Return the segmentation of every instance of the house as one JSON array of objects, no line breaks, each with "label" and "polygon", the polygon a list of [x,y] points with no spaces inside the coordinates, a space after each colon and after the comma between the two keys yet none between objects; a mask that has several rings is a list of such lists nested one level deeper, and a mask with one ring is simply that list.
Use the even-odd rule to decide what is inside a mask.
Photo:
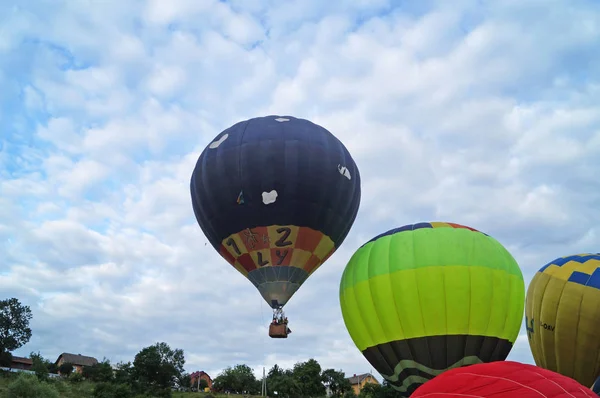
[{"label": "house", "polygon": [[197,387],[199,383],[199,380],[205,380],[209,389],[213,390],[212,389],[213,382],[211,378],[206,372],[202,371],[197,371],[190,374],[191,382],[191,387]]},{"label": "house", "polygon": [[351,377],[347,378],[351,385],[353,389],[355,394],[358,395],[362,389],[367,383],[380,384],[378,380],[370,373],[365,373],[359,375],[355,374]]},{"label": "house", "polygon": [[78,373],[82,373],[84,366],[92,366],[99,363],[96,358],[95,358],[78,354],[77,355],[68,353],[61,353],[55,362],[59,368],[63,363],[69,363],[73,365],[74,371]]},{"label": "house", "polygon": [[11,364],[10,368],[15,369],[27,370],[31,370],[33,363],[32,359],[28,358],[20,357],[16,356],[12,356]]}]

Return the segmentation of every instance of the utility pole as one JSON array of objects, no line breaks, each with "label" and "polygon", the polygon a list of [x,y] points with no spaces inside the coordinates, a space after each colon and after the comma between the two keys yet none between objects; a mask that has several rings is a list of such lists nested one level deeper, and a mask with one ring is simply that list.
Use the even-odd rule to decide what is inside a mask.
[{"label": "utility pole", "polygon": [[266,380],[265,371],[265,367],[263,367],[263,376],[262,387],[261,396],[266,396]]}]

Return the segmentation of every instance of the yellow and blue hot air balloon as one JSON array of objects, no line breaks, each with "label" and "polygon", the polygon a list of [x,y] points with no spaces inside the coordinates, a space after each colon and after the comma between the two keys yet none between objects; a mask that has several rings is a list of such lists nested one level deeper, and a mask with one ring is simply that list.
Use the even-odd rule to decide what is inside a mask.
[{"label": "yellow and blue hot air balloon", "polygon": [[551,370],[572,378],[584,385],[591,386],[600,374],[600,254],[579,254],[556,259],[543,266],[534,276],[527,290],[526,305],[526,323],[529,344],[535,361],[538,366]]},{"label": "yellow and blue hot air balloon", "polygon": [[518,335],[523,316],[525,289],[521,270],[512,255],[495,239],[479,231],[458,224],[439,222],[425,222],[391,230],[372,239],[357,250],[345,268],[340,284],[340,302],[344,321],[353,341],[366,358],[391,385],[404,396],[409,396],[420,385],[449,369],[472,364],[503,360],[507,357]]},{"label": "yellow and blue hot air balloon", "polygon": [[[193,210],[199,225],[212,245],[229,263],[254,284],[264,299],[280,318],[282,308],[313,272],[330,257],[342,243],[349,232],[357,215],[361,197],[360,176],[357,165],[343,143],[326,129],[307,120],[288,116],[265,116],[242,121],[221,132],[202,152],[191,176],[190,187]],[[271,337],[287,337],[283,334]]]}]

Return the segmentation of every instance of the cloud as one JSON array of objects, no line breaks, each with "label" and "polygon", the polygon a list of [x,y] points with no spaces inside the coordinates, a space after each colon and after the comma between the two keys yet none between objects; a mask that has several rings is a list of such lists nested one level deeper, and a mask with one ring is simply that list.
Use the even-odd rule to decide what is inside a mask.
[{"label": "cloud", "polygon": [[[142,1],[129,3],[101,2],[92,7],[76,2],[39,0],[25,6],[6,2],[0,8],[3,19],[0,40],[0,253],[0,291],[33,306],[33,338],[19,353],[38,351],[52,359],[64,351],[128,361],[142,348],[159,340],[185,350],[188,371],[203,369],[214,375],[228,365],[245,362],[257,370],[277,364],[288,366],[315,356],[324,366],[342,369],[350,374],[370,371],[370,365],[354,347],[344,327],[337,297],[341,272],[355,249],[372,237],[391,228],[417,221],[444,220],[467,224],[498,238],[517,258],[528,282],[537,268],[560,255],[598,250],[600,139],[599,11],[597,3],[553,1],[552,6],[532,1],[475,2],[426,2],[354,1],[326,2],[311,0],[281,3],[272,1]],[[241,119],[267,114],[288,114],[308,118],[328,128],[347,145],[361,170],[363,198],[358,218],[343,246],[300,290],[286,307],[294,334],[285,342],[266,337],[270,311],[256,290],[213,250],[194,220],[189,194],[189,178],[197,157],[219,132]],[[511,353],[511,359],[533,362],[523,334]]]}]

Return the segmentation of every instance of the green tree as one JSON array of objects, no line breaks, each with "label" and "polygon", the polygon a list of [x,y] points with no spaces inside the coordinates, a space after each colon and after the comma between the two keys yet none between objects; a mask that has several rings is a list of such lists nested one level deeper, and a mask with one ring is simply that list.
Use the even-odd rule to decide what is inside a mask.
[{"label": "green tree", "polygon": [[114,382],[118,384],[131,384],[133,380],[133,367],[131,362],[120,362],[116,364],[116,369],[114,373]]},{"label": "green tree", "polygon": [[21,304],[17,298],[11,298],[10,299],[0,300],[0,352],[11,352],[21,347],[28,342],[32,334],[29,324],[32,317],[31,311],[29,307]]},{"label": "green tree", "polygon": [[61,374],[67,376],[67,377],[73,372],[74,368],[73,364],[65,362],[61,364],[58,369],[60,373]]},{"label": "green tree", "polygon": [[114,373],[111,365],[108,359],[104,358],[102,361],[91,366],[84,366],[82,372],[84,378],[91,381],[96,382],[109,382],[113,381],[114,377]]},{"label": "green tree", "polygon": [[46,365],[46,366],[48,369],[49,373],[56,374],[58,373],[59,367],[56,363],[46,359],[44,360]]},{"label": "green tree", "polygon": [[185,362],[183,349],[171,349],[168,344],[161,342],[143,349],[135,356],[133,364],[133,375],[136,381],[146,388],[150,388],[154,394],[165,393],[168,391],[167,397],[170,395],[171,388],[175,385],[175,381],[183,372],[183,367]]},{"label": "green tree", "polygon": [[293,398],[302,396],[302,387],[298,381],[294,376],[291,370],[288,370],[280,374],[276,374],[270,378],[267,378],[267,390],[269,396],[275,396],[282,398]]},{"label": "green tree", "polygon": [[271,378],[276,377],[283,375],[285,371],[280,367],[276,364],[268,371],[267,378]]},{"label": "green tree", "polygon": [[399,392],[394,389],[386,380],[384,380],[380,391],[380,398],[396,398],[401,396]]},{"label": "green tree", "polygon": [[185,392],[189,390],[191,386],[191,377],[189,373],[182,373],[178,378],[178,383],[179,387],[185,389]]},{"label": "green tree", "polygon": [[381,389],[382,389],[381,385],[372,383],[366,383],[360,391],[359,396],[361,398],[380,398],[381,396]]},{"label": "green tree", "polygon": [[361,390],[359,396],[361,398],[394,398],[402,396],[398,392],[390,385],[384,382],[383,385],[369,383],[364,386]]},{"label": "green tree", "polygon": [[40,353],[30,352],[30,358],[32,361],[32,366],[31,370],[34,371],[39,380],[47,380],[49,371],[46,360],[42,357]]},{"label": "green tree", "polygon": [[349,380],[345,376],[344,371],[337,371],[333,369],[327,369],[322,372],[322,379],[326,386],[329,386],[333,396],[338,397],[344,396],[345,392],[352,390],[352,387]]},{"label": "green tree", "polygon": [[221,391],[227,391],[240,394],[244,393],[255,394],[260,391],[260,383],[256,378],[252,370],[248,365],[243,364],[239,364],[234,367],[228,367],[214,379],[213,385],[216,390]]},{"label": "green tree", "polygon": [[311,358],[308,361],[295,364],[293,370],[293,376],[297,381],[301,387],[301,395],[304,397],[320,397],[325,395],[326,391],[321,374],[321,366],[316,360]]},{"label": "green tree", "polygon": [[204,379],[200,379],[198,383],[201,390],[205,390],[208,386],[208,382]]},{"label": "green tree", "polygon": [[3,367],[11,367],[12,363],[12,354],[9,352],[0,352],[0,366]]}]

